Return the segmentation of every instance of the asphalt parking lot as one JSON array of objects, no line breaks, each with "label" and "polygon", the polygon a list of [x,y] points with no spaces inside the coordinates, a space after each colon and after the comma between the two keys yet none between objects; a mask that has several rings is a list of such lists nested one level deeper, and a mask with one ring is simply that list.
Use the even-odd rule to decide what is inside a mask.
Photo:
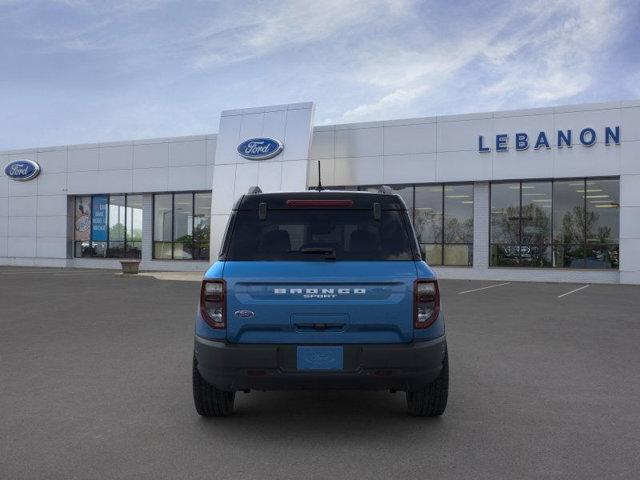
[{"label": "asphalt parking lot", "polygon": [[640,476],[640,287],[634,286],[453,281],[441,281],[450,354],[451,384],[448,409],[441,419],[424,419],[407,416],[403,394],[382,392],[290,392],[237,394],[236,415],[221,419],[202,419],[194,411],[191,393],[192,328],[199,284],[193,282],[160,280],[149,277],[123,277],[109,271],[67,270],[0,267],[0,479],[278,478],[420,478],[521,479],[525,478],[630,479]]}]

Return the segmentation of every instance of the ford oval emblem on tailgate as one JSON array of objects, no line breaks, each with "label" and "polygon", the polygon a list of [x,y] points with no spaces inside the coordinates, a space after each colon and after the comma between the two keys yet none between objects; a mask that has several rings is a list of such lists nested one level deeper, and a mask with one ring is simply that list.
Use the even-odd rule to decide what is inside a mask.
[{"label": "ford oval emblem on tailgate", "polygon": [[253,311],[247,310],[238,310],[234,312],[234,314],[236,317],[245,318],[250,318],[255,316],[255,314]]}]

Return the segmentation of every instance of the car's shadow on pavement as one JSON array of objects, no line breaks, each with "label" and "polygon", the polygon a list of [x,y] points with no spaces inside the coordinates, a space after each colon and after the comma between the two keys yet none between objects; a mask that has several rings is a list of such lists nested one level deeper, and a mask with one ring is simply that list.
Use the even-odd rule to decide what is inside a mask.
[{"label": "car's shadow on pavement", "polygon": [[301,438],[302,434],[312,436],[315,442],[324,443],[328,441],[352,440],[374,434],[384,434],[394,438],[399,432],[433,427],[437,428],[444,421],[444,417],[434,418],[419,418],[407,414],[404,393],[353,391],[288,391],[286,392],[251,392],[250,394],[238,393],[236,397],[236,409],[232,415],[222,418],[204,418],[200,423],[202,428],[214,432],[217,439],[223,430],[225,436],[243,438],[249,431],[253,436],[259,431],[261,440]]}]

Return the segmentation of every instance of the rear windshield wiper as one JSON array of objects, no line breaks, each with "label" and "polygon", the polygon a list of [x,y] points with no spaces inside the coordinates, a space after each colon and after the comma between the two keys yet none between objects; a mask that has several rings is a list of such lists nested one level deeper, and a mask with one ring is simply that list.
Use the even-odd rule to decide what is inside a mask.
[{"label": "rear windshield wiper", "polygon": [[336,254],[335,249],[327,247],[308,247],[304,248],[299,248],[298,252],[306,254],[324,254],[326,259],[336,259]]}]

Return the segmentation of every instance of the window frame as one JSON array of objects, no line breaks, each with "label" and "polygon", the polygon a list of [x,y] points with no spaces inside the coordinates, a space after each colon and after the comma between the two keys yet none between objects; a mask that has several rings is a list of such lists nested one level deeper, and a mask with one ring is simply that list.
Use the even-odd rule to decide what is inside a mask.
[{"label": "window frame", "polygon": [[[207,194],[212,196],[212,190],[190,190],[188,191],[175,191],[153,192],[152,197],[152,225],[151,256],[153,260],[163,261],[202,262],[207,262],[211,260],[211,252],[209,248],[209,259],[204,259],[200,258],[196,259],[192,258],[175,258],[175,196],[177,194],[191,194],[191,223],[192,239],[195,225],[196,194]],[[156,213],[155,209],[156,203],[156,195],[171,195],[171,241],[156,241],[155,234],[155,219]],[[162,258],[156,256],[156,243],[170,244],[171,258]],[[211,233],[211,208],[209,211],[209,230]],[[193,249],[193,239],[191,245]]]}]

